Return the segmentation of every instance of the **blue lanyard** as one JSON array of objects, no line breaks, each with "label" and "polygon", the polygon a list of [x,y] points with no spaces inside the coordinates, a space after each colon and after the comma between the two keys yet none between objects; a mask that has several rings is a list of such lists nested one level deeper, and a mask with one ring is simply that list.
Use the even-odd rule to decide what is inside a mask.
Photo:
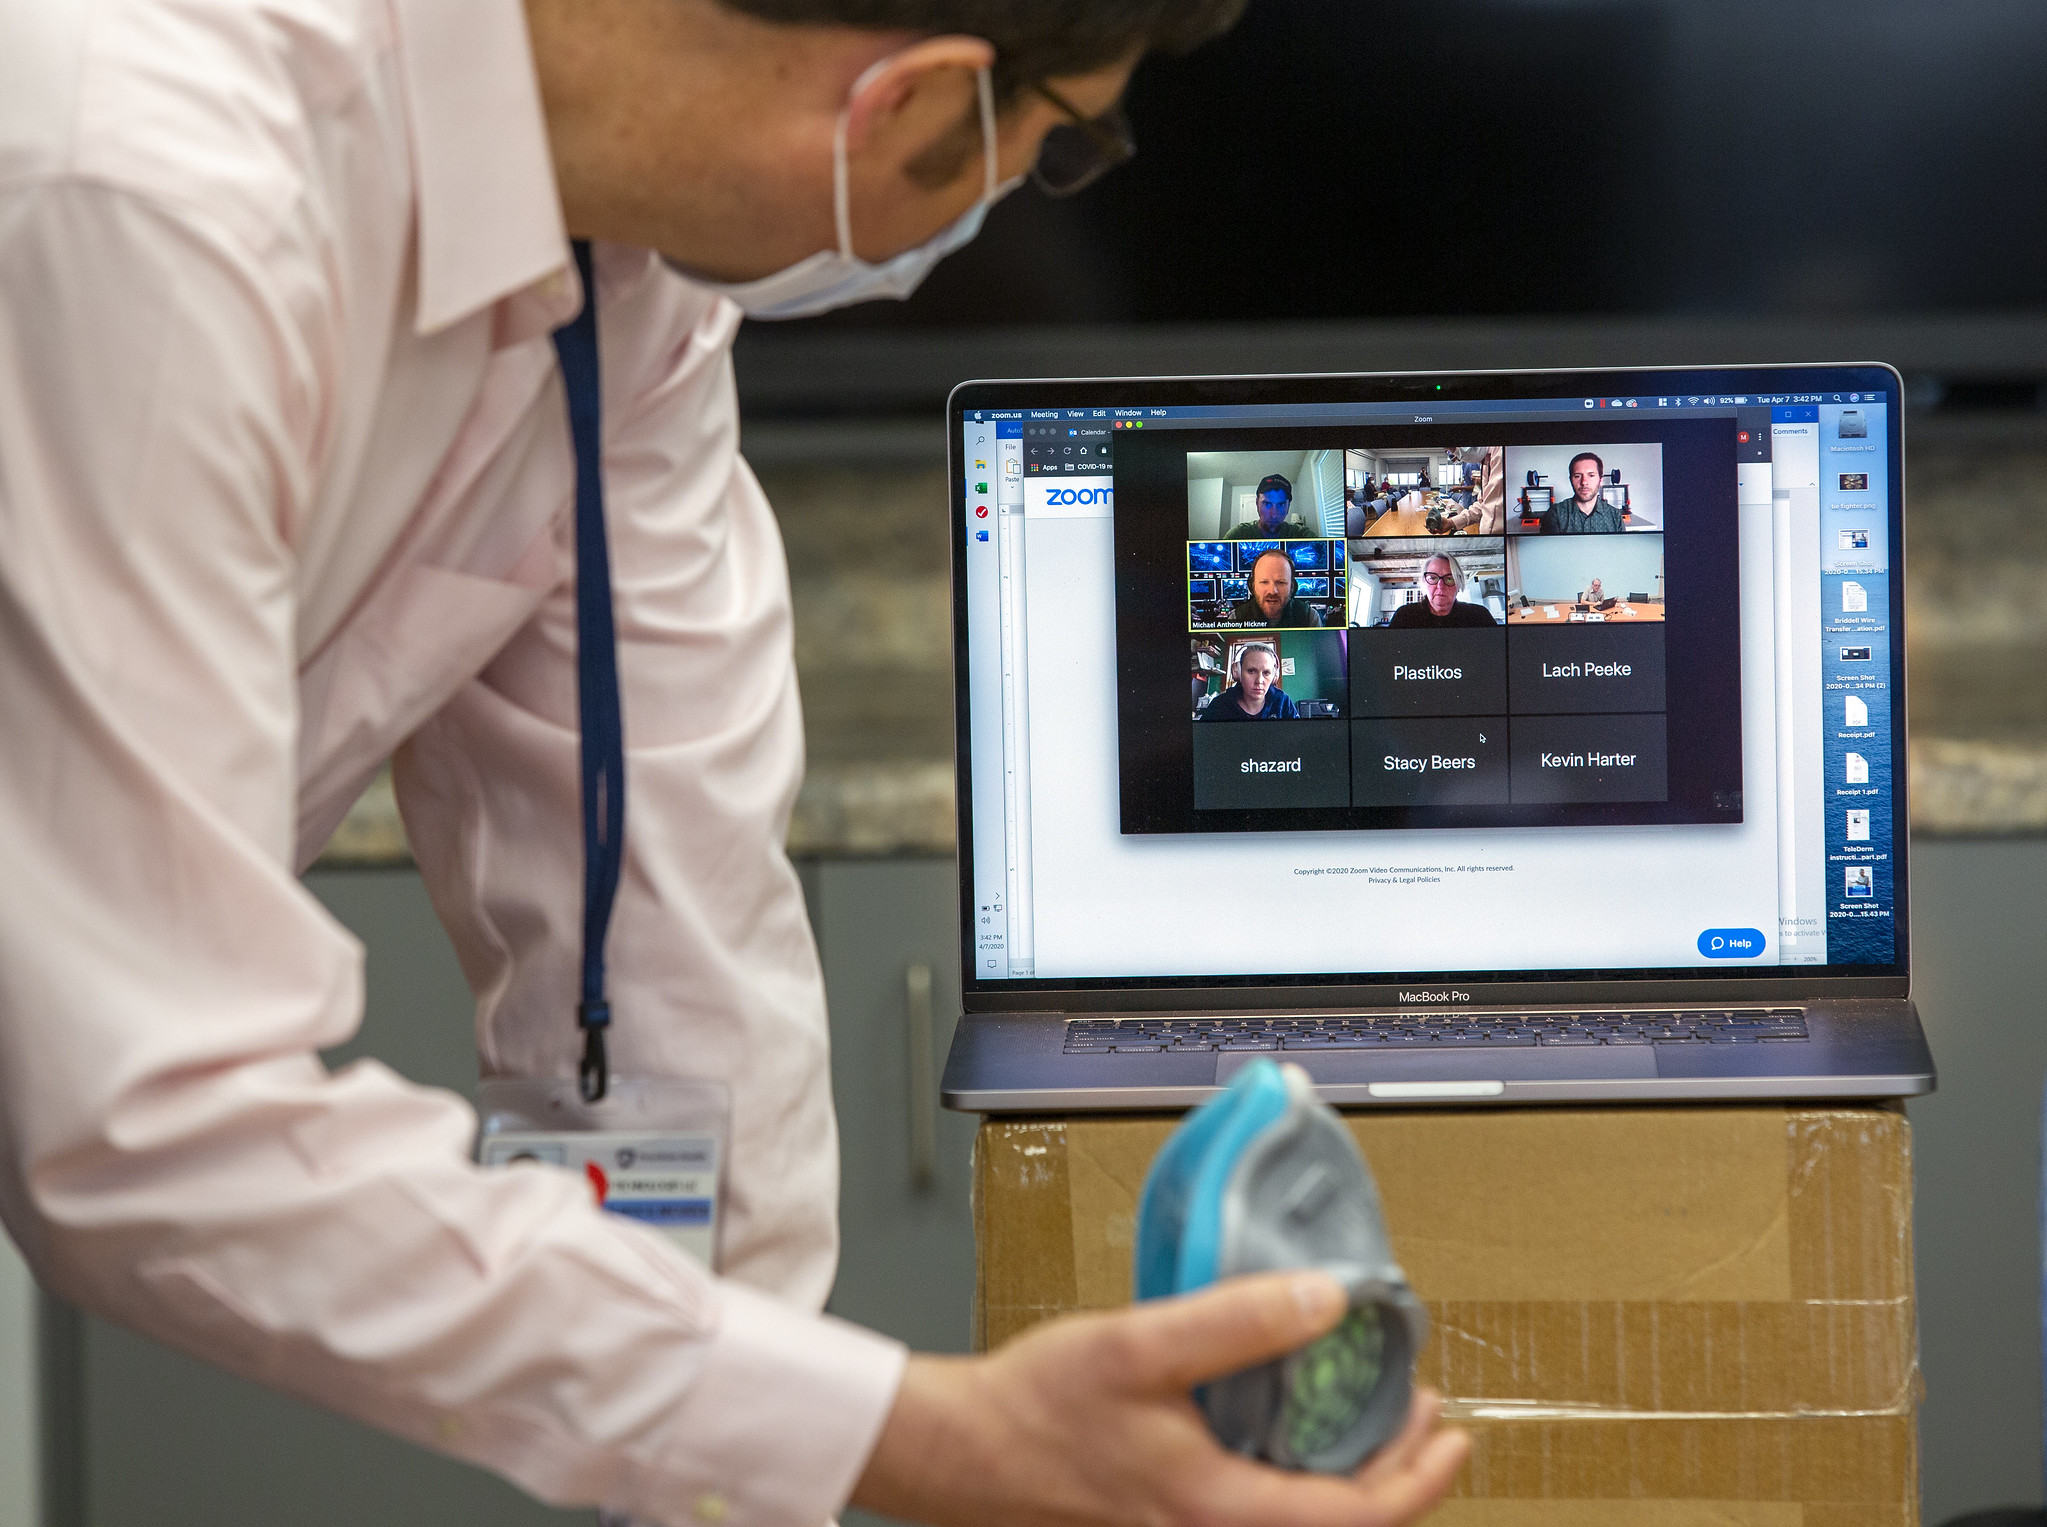
[{"label": "blue lanyard", "polygon": [[584,901],[581,993],[576,1016],[584,1039],[578,1085],[586,1103],[603,1099],[610,1081],[605,1034],[611,1018],[605,987],[604,944],[621,873],[624,848],[625,778],[621,704],[602,484],[601,407],[595,280],[589,243],[578,239],[573,247],[585,299],[579,315],[552,334],[564,378],[575,459],[575,561],[581,817],[584,842]]}]

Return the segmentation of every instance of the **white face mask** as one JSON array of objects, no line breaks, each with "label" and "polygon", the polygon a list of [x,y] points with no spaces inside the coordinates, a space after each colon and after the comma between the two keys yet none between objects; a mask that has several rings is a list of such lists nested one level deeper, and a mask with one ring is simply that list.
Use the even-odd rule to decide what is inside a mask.
[{"label": "white face mask", "polygon": [[909,297],[939,261],[974,239],[990,207],[1021,183],[1022,177],[998,184],[996,118],[990,73],[985,67],[976,72],[984,156],[983,196],[954,222],[923,243],[877,264],[862,260],[854,253],[851,234],[849,170],[847,140],[852,102],[889,59],[873,64],[855,83],[835,125],[833,144],[834,204],[838,249],[822,250],[778,272],[748,282],[724,283],[706,280],[675,266],[696,283],[733,299],[753,319],[790,319],[806,317],[866,300]]}]

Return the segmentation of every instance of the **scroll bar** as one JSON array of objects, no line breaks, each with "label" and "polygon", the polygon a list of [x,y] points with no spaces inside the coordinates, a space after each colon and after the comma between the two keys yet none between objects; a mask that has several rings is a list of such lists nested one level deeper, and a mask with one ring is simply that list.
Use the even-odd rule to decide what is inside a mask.
[{"label": "scroll bar", "polygon": [[1781,960],[1788,942],[1797,948],[1800,910],[1798,895],[1797,816],[1800,804],[1796,787],[1794,705],[1796,674],[1793,611],[1790,490],[1780,487],[1772,492],[1772,530],[1773,534],[1777,857],[1779,924],[1777,944]]},{"label": "scroll bar", "polygon": [[1006,853],[1005,916],[1010,977],[1030,978],[1034,973],[1034,937],[1032,911],[1027,629],[1025,611],[1025,538],[1024,487],[1020,471],[1011,472],[1012,453],[1020,469],[1022,441],[1001,440],[1002,472],[998,500],[1001,589],[1003,746]]}]

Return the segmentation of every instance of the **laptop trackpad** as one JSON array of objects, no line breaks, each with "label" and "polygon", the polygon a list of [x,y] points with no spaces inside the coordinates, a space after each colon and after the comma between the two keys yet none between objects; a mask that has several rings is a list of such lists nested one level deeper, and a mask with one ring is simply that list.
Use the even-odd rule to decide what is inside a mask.
[{"label": "laptop trackpad", "polygon": [[1227,1085],[1242,1067],[1262,1054],[1302,1065],[1316,1082],[1331,1085],[1391,1081],[1478,1080],[1591,1080],[1655,1078],[1657,1072],[1653,1048],[1647,1045],[1546,1047],[1452,1048],[1427,1053],[1362,1051],[1221,1052],[1217,1057],[1216,1084]]}]

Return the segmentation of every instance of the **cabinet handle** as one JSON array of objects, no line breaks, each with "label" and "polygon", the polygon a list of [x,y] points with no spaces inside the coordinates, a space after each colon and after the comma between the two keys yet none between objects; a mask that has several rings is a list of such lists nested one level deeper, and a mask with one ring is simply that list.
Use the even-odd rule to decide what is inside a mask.
[{"label": "cabinet handle", "polygon": [[907,1054],[907,1094],[909,1169],[912,1187],[929,1190],[936,1182],[937,1097],[934,1070],[934,1023],[931,966],[916,961],[907,967],[905,981]]}]

